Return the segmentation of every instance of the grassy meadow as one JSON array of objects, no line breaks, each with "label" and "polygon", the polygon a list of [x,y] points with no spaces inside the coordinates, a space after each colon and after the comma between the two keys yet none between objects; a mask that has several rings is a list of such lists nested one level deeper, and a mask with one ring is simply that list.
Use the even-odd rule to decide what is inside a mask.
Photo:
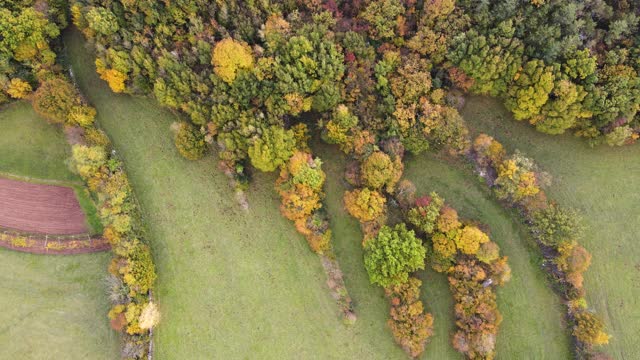
[{"label": "grassy meadow", "polygon": [[576,208],[582,215],[587,229],[581,242],[593,255],[591,268],[585,273],[585,285],[588,303],[603,316],[611,336],[610,345],[604,349],[616,359],[640,359],[640,344],[637,339],[640,329],[640,252],[636,227],[640,222],[640,145],[613,148],[606,145],[590,148],[586,141],[569,135],[551,136],[539,133],[528,124],[515,121],[497,100],[480,97],[473,97],[468,99],[462,113],[474,133],[484,132],[493,136],[504,145],[508,152],[518,149],[535,160],[542,168],[553,176],[553,183],[547,191],[549,197],[556,200],[559,204]]}]

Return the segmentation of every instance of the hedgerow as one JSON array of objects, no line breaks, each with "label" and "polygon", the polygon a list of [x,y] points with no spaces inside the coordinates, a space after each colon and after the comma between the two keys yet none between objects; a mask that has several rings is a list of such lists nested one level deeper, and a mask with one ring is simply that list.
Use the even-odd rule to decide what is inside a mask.
[{"label": "hedgerow", "polygon": [[576,356],[589,358],[598,356],[595,346],[607,344],[609,337],[606,333],[602,319],[588,308],[585,297],[586,293],[583,282],[583,274],[588,268],[591,262],[591,255],[579,242],[583,230],[580,219],[575,210],[563,207],[548,199],[542,187],[550,184],[549,175],[541,172],[534,162],[517,152],[508,157],[499,141],[485,134],[480,134],[475,140],[468,157],[474,162],[476,169],[500,200],[507,206],[514,207],[518,209],[541,251],[544,259],[543,266],[555,283],[567,306],[567,315],[575,344]]}]

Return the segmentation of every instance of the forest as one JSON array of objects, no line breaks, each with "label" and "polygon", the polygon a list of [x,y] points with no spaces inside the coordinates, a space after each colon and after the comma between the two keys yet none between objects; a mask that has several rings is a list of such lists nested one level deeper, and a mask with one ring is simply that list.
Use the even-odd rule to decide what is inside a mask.
[{"label": "forest", "polygon": [[63,128],[71,150],[70,168],[82,179],[94,202],[113,256],[108,268],[110,326],[122,335],[121,357],[136,360],[149,356],[154,328],[161,325],[162,300],[154,300],[157,255],[125,165],[109,135],[96,119],[101,116],[77,85],[63,32],[81,31],[97,75],[119,96],[150,97],[180,118],[167,129],[180,156],[194,162],[215,156],[217,168],[226,177],[238,206],[249,212],[251,183],[263,173],[273,173],[282,216],[290,222],[322,264],[329,289],[345,327],[358,322],[358,301],[352,298],[335,250],[331,214],[327,209],[325,160],[313,151],[316,140],[337,147],[346,160],[341,176],[348,189],[341,195],[345,211],[360,225],[362,253],[362,264],[371,283],[389,303],[387,326],[391,336],[409,358],[419,358],[429,345],[438,316],[421,294],[422,281],[416,274],[428,268],[445,275],[453,303],[454,332],[450,336],[451,347],[468,359],[503,358],[496,350],[496,341],[508,341],[509,334],[499,333],[502,318],[497,299],[513,274],[489,226],[476,219],[464,218],[434,190],[419,188],[404,175],[406,160],[429,154],[466,167],[488,192],[527,232],[540,269],[564,306],[564,322],[575,359],[607,359],[608,332],[605,320],[587,301],[588,286],[583,275],[593,261],[616,261],[593,258],[583,240],[586,232],[579,210],[555,201],[551,174],[518,150],[508,149],[489,134],[474,132],[461,113],[469,96],[487,96],[498,99],[512,116],[498,121],[518,121],[559,142],[567,142],[567,133],[579,138],[596,152],[618,147],[631,148],[640,136],[640,0],[532,0],[528,1],[418,0],[209,1],[201,0],[7,0],[0,7],[0,104],[28,100],[36,113],[52,125]]}]

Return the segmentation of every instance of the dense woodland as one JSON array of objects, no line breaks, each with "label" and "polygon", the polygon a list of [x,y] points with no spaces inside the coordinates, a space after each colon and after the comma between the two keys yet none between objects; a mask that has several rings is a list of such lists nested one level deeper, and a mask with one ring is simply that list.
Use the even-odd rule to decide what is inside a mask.
[{"label": "dense woodland", "polygon": [[[312,250],[321,255],[331,254],[331,230],[322,203],[325,177],[321,159],[314,157],[307,144],[310,136],[318,133],[325,142],[338,145],[350,160],[344,175],[353,188],[344,194],[345,208],[362,224],[366,267],[372,283],[383,286],[391,305],[390,327],[396,340],[411,357],[420,355],[432,330],[432,315],[426,314],[418,298],[420,281],[410,275],[427,264],[448,275],[456,305],[457,330],[452,345],[469,358],[492,358],[500,319],[492,289],[508,279],[508,266],[479,224],[463,220],[436,195],[416,198],[411,184],[402,179],[404,152],[418,154],[428,151],[470,156],[485,174],[498,199],[523,211],[543,250],[552,251],[551,263],[570,305],[569,318],[578,357],[603,356],[592,349],[608,341],[599,317],[585,310],[582,276],[591,256],[574,240],[579,225],[569,210],[561,210],[540,191],[546,180],[529,160],[516,153],[508,158],[499,145],[488,136],[471,142],[465,122],[458,112],[466,93],[500,97],[517,121],[525,120],[541,132],[554,135],[570,132],[595,144],[628,145],[640,138],[640,2],[636,0],[569,0],[493,1],[449,0],[263,1],[259,2],[184,0],[175,1],[129,0],[16,0],[4,2],[0,11],[0,103],[16,99],[30,98],[36,110],[50,121],[79,129],[85,141],[73,147],[76,168],[100,196],[107,234],[117,245],[122,237],[134,236],[120,258],[149,255],[129,248],[138,246],[125,195],[116,192],[120,163],[107,155],[108,140],[94,125],[95,110],[86,104],[65,76],[59,34],[71,22],[81,31],[96,52],[95,69],[115,93],[154,96],[161,105],[177,110],[185,120],[173,127],[176,146],[185,159],[197,160],[216,147],[221,166],[241,199],[252,170],[281,173],[275,187],[282,199],[281,212],[307,240]],[[129,358],[144,356],[144,350],[134,345],[143,330],[136,326],[144,303],[134,294],[113,309],[111,319],[133,339]],[[121,275],[129,290],[146,280],[139,292],[150,289],[153,273],[127,275],[126,264],[115,262],[113,272]],[[399,208],[405,223],[387,224],[387,208]],[[342,311],[351,315],[350,301]],[[463,304],[471,297],[475,305]]]}]

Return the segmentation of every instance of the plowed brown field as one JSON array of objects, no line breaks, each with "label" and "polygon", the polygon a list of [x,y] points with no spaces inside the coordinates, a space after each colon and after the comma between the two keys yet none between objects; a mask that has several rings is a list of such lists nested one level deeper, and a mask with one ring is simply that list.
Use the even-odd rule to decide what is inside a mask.
[{"label": "plowed brown field", "polygon": [[0,227],[31,233],[53,234],[60,235],[89,233],[83,212],[72,188],[60,186],[37,184],[0,178]]}]

